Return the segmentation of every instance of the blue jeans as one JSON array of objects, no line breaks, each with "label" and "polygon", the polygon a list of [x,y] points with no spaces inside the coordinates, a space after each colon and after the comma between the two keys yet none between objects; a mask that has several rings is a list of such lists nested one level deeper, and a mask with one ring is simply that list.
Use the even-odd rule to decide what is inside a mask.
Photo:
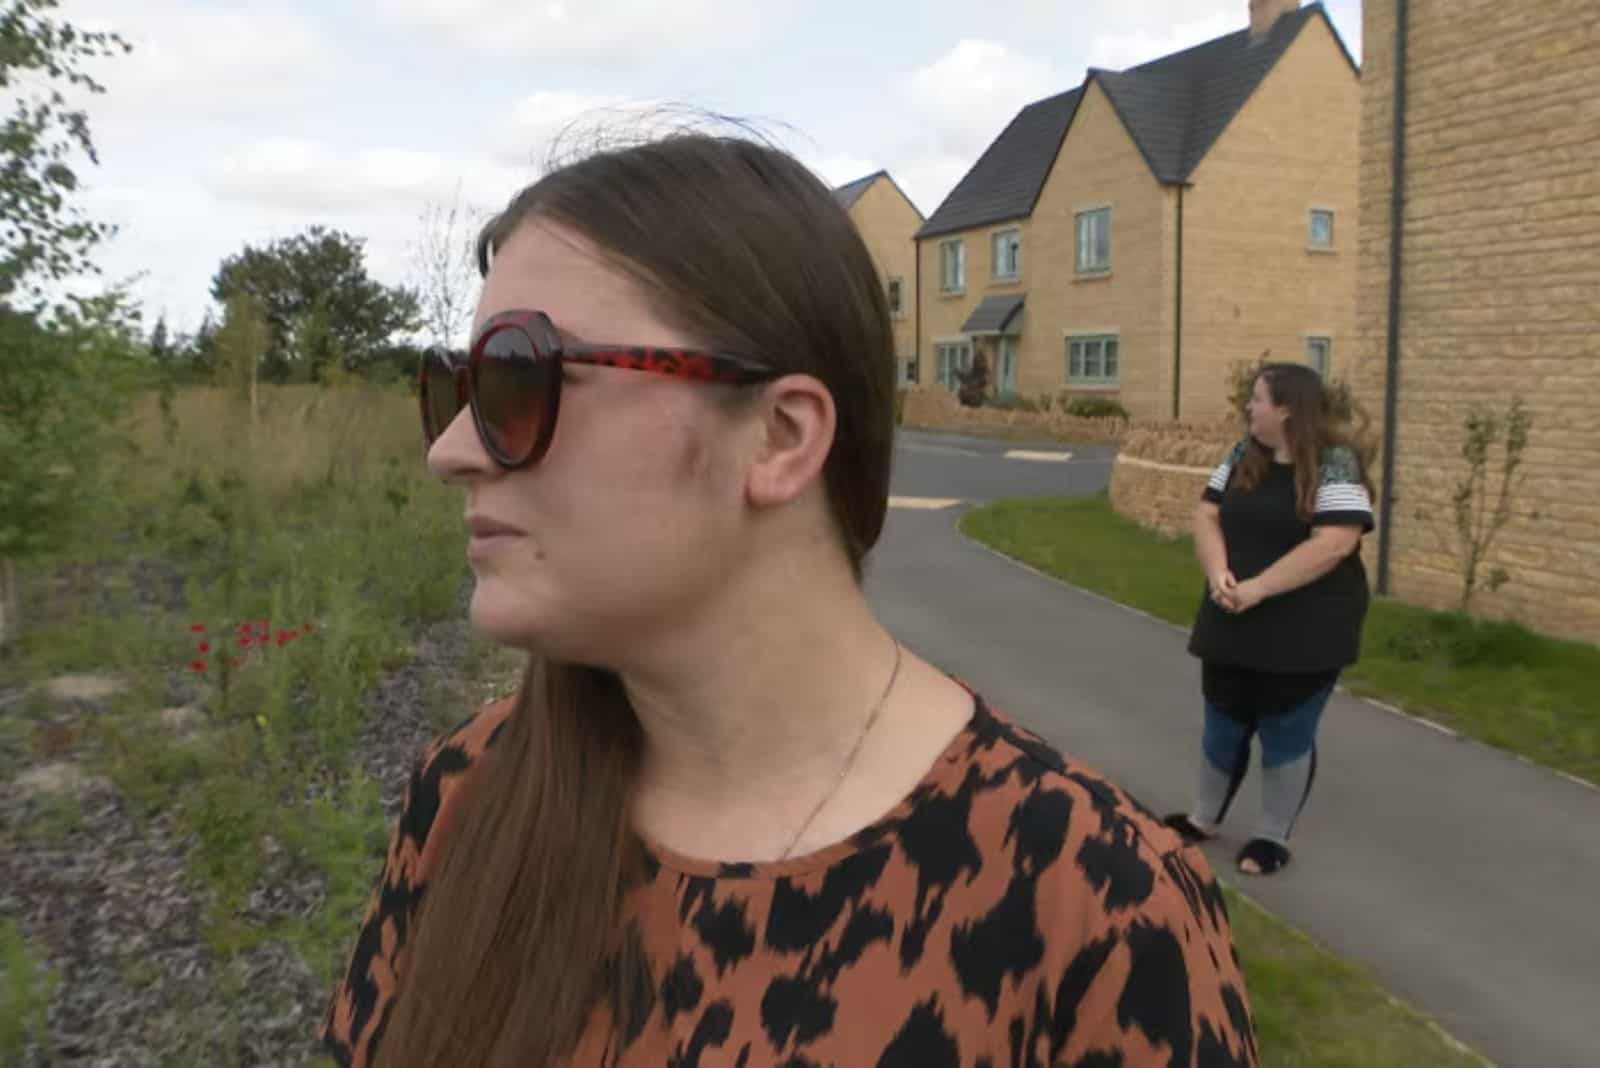
[{"label": "blue jeans", "polygon": [[1213,766],[1226,774],[1241,776],[1248,765],[1252,734],[1260,734],[1263,753],[1263,766],[1269,768],[1280,766],[1305,756],[1314,749],[1316,732],[1323,712],[1335,688],[1330,686],[1283,712],[1257,716],[1253,724],[1235,719],[1210,702],[1206,702],[1203,741],[1204,754]]}]

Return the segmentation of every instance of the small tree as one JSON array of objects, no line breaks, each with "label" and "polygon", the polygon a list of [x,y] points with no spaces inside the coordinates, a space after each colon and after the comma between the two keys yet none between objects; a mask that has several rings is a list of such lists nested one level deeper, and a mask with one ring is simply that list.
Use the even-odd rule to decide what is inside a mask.
[{"label": "small tree", "polygon": [[1270,360],[1271,350],[1266,350],[1253,360],[1237,360],[1229,365],[1226,380],[1228,413],[1236,413],[1242,419],[1246,418],[1247,406],[1251,398],[1255,383],[1262,369]]},{"label": "small tree", "polygon": [[413,290],[418,294],[423,325],[430,343],[448,349],[464,346],[477,284],[476,235],[481,213],[463,204],[459,182],[449,202],[429,201],[419,217],[420,233],[411,250]]},{"label": "small tree", "polygon": [[984,353],[979,351],[969,369],[958,372],[959,383],[958,398],[962,405],[970,407],[980,407],[986,398],[989,382],[989,372],[987,359]]},{"label": "small tree", "polygon": [[258,416],[258,384],[261,364],[270,343],[268,329],[260,302],[252,296],[242,294],[231,297],[227,303],[222,327],[215,336],[216,363],[215,374],[217,383],[225,388],[241,413],[246,413],[252,432]]},{"label": "small tree", "polygon": [[132,410],[126,399],[148,384],[149,366],[126,293],[114,293],[102,297],[72,298],[72,304],[57,309],[50,324],[0,305],[0,456],[12,461],[0,465],[0,647],[16,637],[21,627],[17,565],[60,546],[98,506],[102,460],[124,453],[115,447]]},{"label": "small tree", "polygon": [[[1468,612],[1479,583],[1479,571],[1497,535],[1510,518],[1513,492],[1522,484],[1518,475],[1533,423],[1520,395],[1513,395],[1506,413],[1483,406],[1474,406],[1465,417],[1462,453],[1468,471],[1458,480],[1452,498],[1453,509],[1462,573],[1461,612]],[[1483,583],[1492,593],[1510,580],[1509,574],[1498,566],[1487,575]],[[1498,449],[1500,455],[1498,479],[1490,475],[1491,456]],[[1497,481],[1496,489],[1491,490],[1490,481]]]}]

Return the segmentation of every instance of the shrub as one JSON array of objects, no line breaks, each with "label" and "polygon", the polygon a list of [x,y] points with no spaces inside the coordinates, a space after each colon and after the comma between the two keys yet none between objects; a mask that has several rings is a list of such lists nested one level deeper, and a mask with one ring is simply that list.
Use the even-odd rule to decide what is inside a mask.
[{"label": "shrub", "polygon": [[1117,400],[1109,397],[1081,396],[1072,399],[1066,406],[1067,414],[1082,418],[1117,418],[1125,421],[1131,419],[1130,412]]},{"label": "shrub", "polygon": [[987,360],[983,353],[979,353],[970,368],[960,374],[960,384],[958,392],[958,398],[961,404],[968,407],[978,407],[986,403],[989,380],[989,372]]}]

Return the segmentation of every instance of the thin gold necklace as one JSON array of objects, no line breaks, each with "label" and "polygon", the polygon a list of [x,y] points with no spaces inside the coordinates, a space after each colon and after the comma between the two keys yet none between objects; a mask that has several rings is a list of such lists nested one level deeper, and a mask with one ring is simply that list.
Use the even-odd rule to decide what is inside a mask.
[{"label": "thin gold necklace", "polygon": [[890,678],[882,694],[865,721],[845,762],[841,768],[836,781],[828,793],[818,802],[778,859],[787,860],[821,811],[837,794],[846,780],[869,732],[875,723],[896,683],[901,666],[902,656],[902,645],[895,639],[895,659]]}]

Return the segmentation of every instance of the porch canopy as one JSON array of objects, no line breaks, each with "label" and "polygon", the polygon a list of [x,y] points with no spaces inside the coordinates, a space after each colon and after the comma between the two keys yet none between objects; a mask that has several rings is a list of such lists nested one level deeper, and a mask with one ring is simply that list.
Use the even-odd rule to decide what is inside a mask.
[{"label": "porch canopy", "polygon": [[961,328],[961,333],[969,335],[995,335],[1014,336],[1021,335],[1025,295],[1015,294],[985,296]]}]

